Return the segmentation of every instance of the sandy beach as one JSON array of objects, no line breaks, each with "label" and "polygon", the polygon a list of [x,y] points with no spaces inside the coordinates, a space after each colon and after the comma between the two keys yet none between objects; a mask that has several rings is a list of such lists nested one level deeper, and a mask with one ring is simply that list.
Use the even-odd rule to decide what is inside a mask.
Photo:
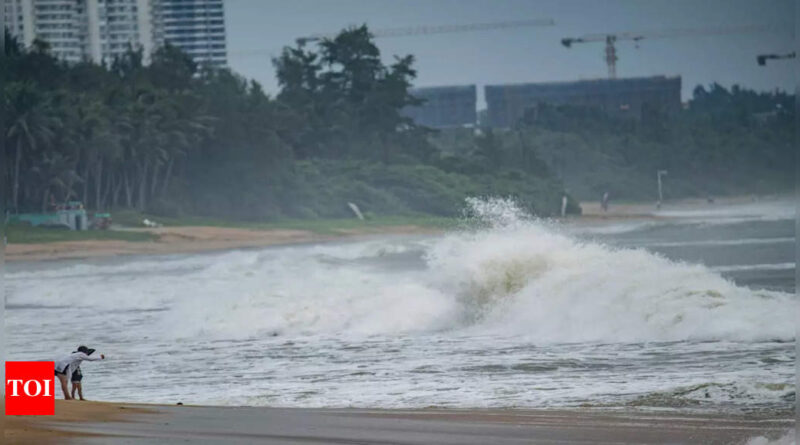
[{"label": "sandy beach", "polygon": [[[88,258],[127,255],[152,255],[189,253],[263,247],[279,245],[310,243],[350,239],[380,235],[426,234],[442,232],[439,228],[411,225],[365,226],[361,228],[334,230],[330,233],[322,234],[309,230],[283,229],[255,229],[208,226],[176,226],[152,228],[125,228],[121,230],[152,233],[155,240],[148,242],[136,242],[117,240],[90,240],[21,244],[16,244],[12,238],[5,250],[5,260],[13,262]],[[568,216],[565,220],[568,224],[577,225],[601,224],[621,220],[627,221],[662,220],[673,218],[668,212],[675,209],[688,210],[701,210],[754,202],[759,199],[749,195],[718,199],[712,206],[704,199],[686,199],[667,203],[661,209],[666,213],[658,212],[653,203],[612,203],[608,211],[603,211],[599,202],[581,202],[582,216]]]},{"label": "sandy beach", "polygon": [[251,229],[205,226],[189,226],[131,229],[124,229],[130,231],[150,232],[156,236],[156,241],[136,242],[117,240],[89,240],[23,244],[15,244],[12,239],[5,249],[5,260],[13,262],[20,261],[36,261],[100,257],[126,255],[151,255],[189,253],[273,246],[278,245],[321,242],[379,235],[427,233],[433,233],[435,229],[419,226],[401,225],[403,226],[367,227],[357,230],[341,230],[331,234],[322,235],[309,230],[269,229],[259,230]]},{"label": "sandy beach", "polygon": [[511,444],[532,443],[565,444],[569,443],[618,444],[623,443],[744,444],[756,438],[778,440],[795,424],[791,416],[694,414],[581,410],[458,410],[436,409],[406,410],[322,409],[175,406],[123,404],[99,402],[81,402],[57,400],[55,417],[6,417],[5,444],[62,444],[66,443],[85,444],[129,443],[166,444],[180,443],[289,444]]}]

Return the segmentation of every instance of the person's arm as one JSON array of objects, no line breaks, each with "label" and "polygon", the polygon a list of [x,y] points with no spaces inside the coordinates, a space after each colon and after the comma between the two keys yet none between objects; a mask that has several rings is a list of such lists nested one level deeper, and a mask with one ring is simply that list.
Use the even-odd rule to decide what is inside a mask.
[{"label": "person's arm", "polygon": [[81,353],[82,355],[82,360],[92,361],[96,361],[101,360],[105,358],[104,354],[99,354],[99,356],[94,356],[94,357],[84,354],[86,353]]}]

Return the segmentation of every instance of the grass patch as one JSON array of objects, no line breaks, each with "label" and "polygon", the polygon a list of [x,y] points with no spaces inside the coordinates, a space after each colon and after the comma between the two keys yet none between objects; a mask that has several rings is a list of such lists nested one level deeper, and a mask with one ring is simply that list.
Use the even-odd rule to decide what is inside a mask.
[{"label": "grass patch", "polygon": [[33,227],[27,224],[10,224],[6,226],[6,235],[9,244],[25,244],[46,243],[64,241],[101,240],[119,240],[136,242],[151,241],[157,239],[154,234],[143,232],[133,232],[106,230],[108,231],[98,230],[76,231],[58,228],[53,228]]},{"label": "grass patch", "polygon": [[144,228],[143,219],[148,219],[159,224],[166,226],[200,226],[223,227],[241,227],[243,223],[218,219],[194,216],[169,217],[152,215],[131,210],[124,210],[120,211],[111,212],[113,224],[128,227]]},{"label": "grass patch", "polygon": [[364,221],[353,218],[343,219],[291,219],[259,224],[255,224],[252,228],[261,229],[283,229],[306,230],[321,234],[332,234],[341,231],[375,228],[376,229],[397,226],[415,226],[439,229],[447,229],[456,225],[457,220],[452,218],[421,215],[419,216],[385,216],[373,217]]}]

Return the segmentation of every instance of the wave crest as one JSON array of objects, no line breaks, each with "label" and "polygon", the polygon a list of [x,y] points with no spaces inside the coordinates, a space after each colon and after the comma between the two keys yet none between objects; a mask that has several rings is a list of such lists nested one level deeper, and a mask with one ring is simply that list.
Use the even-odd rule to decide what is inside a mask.
[{"label": "wave crest", "polygon": [[794,337],[790,295],[775,292],[755,291],[737,286],[703,266],[673,262],[641,249],[615,249],[597,244],[580,242],[563,235],[546,223],[527,217],[509,200],[496,200],[485,202],[473,200],[469,203],[481,218],[497,216],[498,220],[490,228],[448,235],[433,245],[425,256],[432,274],[437,276],[437,288],[456,293],[466,312],[466,319],[479,322],[481,328],[511,335],[528,335],[540,341],[600,341],[729,340],[788,339]]}]

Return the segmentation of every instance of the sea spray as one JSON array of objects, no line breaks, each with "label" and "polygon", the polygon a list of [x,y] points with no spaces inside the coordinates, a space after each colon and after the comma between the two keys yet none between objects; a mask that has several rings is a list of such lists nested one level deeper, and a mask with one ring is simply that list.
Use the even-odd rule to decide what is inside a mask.
[{"label": "sea spray", "polygon": [[787,339],[793,338],[791,314],[784,309],[791,307],[790,296],[778,292],[758,291],[736,286],[703,266],[673,262],[641,249],[615,249],[595,243],[579,242],[560,233],[549,223],[536,220],[522,213],[513,201],[496,199],[487,201],[470,200],[471,212],[482,229],[449,234],[434,243],[425,254],[429,269],[438,289],[455,293],[468,314],[466,318],[478,322],[477,328],[505,335],[526,335],[541,342],[604,341],[726,340]]},{"label": "sea spray", "polygon": [[354,336],[475,332],[506,336],[525,336],[538,343],[575,342],[638,342],[684,340],[793,340],[792,301],[788,294],[739,287],[704,266],[673,262],[641,249],[618,249],[569,237],[552,222],[538,220],[523,212],[513,201],[500,199],[469,199],[463,228],[441,236],[408,239],[400,238],[195,255],[88,264],[11,274],[9,304],[89,306],[97,310],[138,311],[160,324],[153,331],[172,338],[252,338],[276,335]]},{"label": "sea spray", "polygon": [[[179,336],[201,334],[226,338],[271,335],[332,335],[349,336],[474,331],[503,335],[523,335],[541,343],[585,341],[596,342],[620,341],[731,340],[789,339],[793,337],[789,295],[738,287],[703,266],[673,262],[641,249],[615,249],[595,243],[578,241],[558,231],[554,223],[531,218],[509,199],[469,200],[468,219],[460,230],[401,248],[385,241],[231,254],[203,268],[192,293],[176,299],[167,315],[172,332]],[[419,270],[400,272],[371,267],[370,262],[385,261],[387,256],[405,254],[414,249],[421,258]]]}]

